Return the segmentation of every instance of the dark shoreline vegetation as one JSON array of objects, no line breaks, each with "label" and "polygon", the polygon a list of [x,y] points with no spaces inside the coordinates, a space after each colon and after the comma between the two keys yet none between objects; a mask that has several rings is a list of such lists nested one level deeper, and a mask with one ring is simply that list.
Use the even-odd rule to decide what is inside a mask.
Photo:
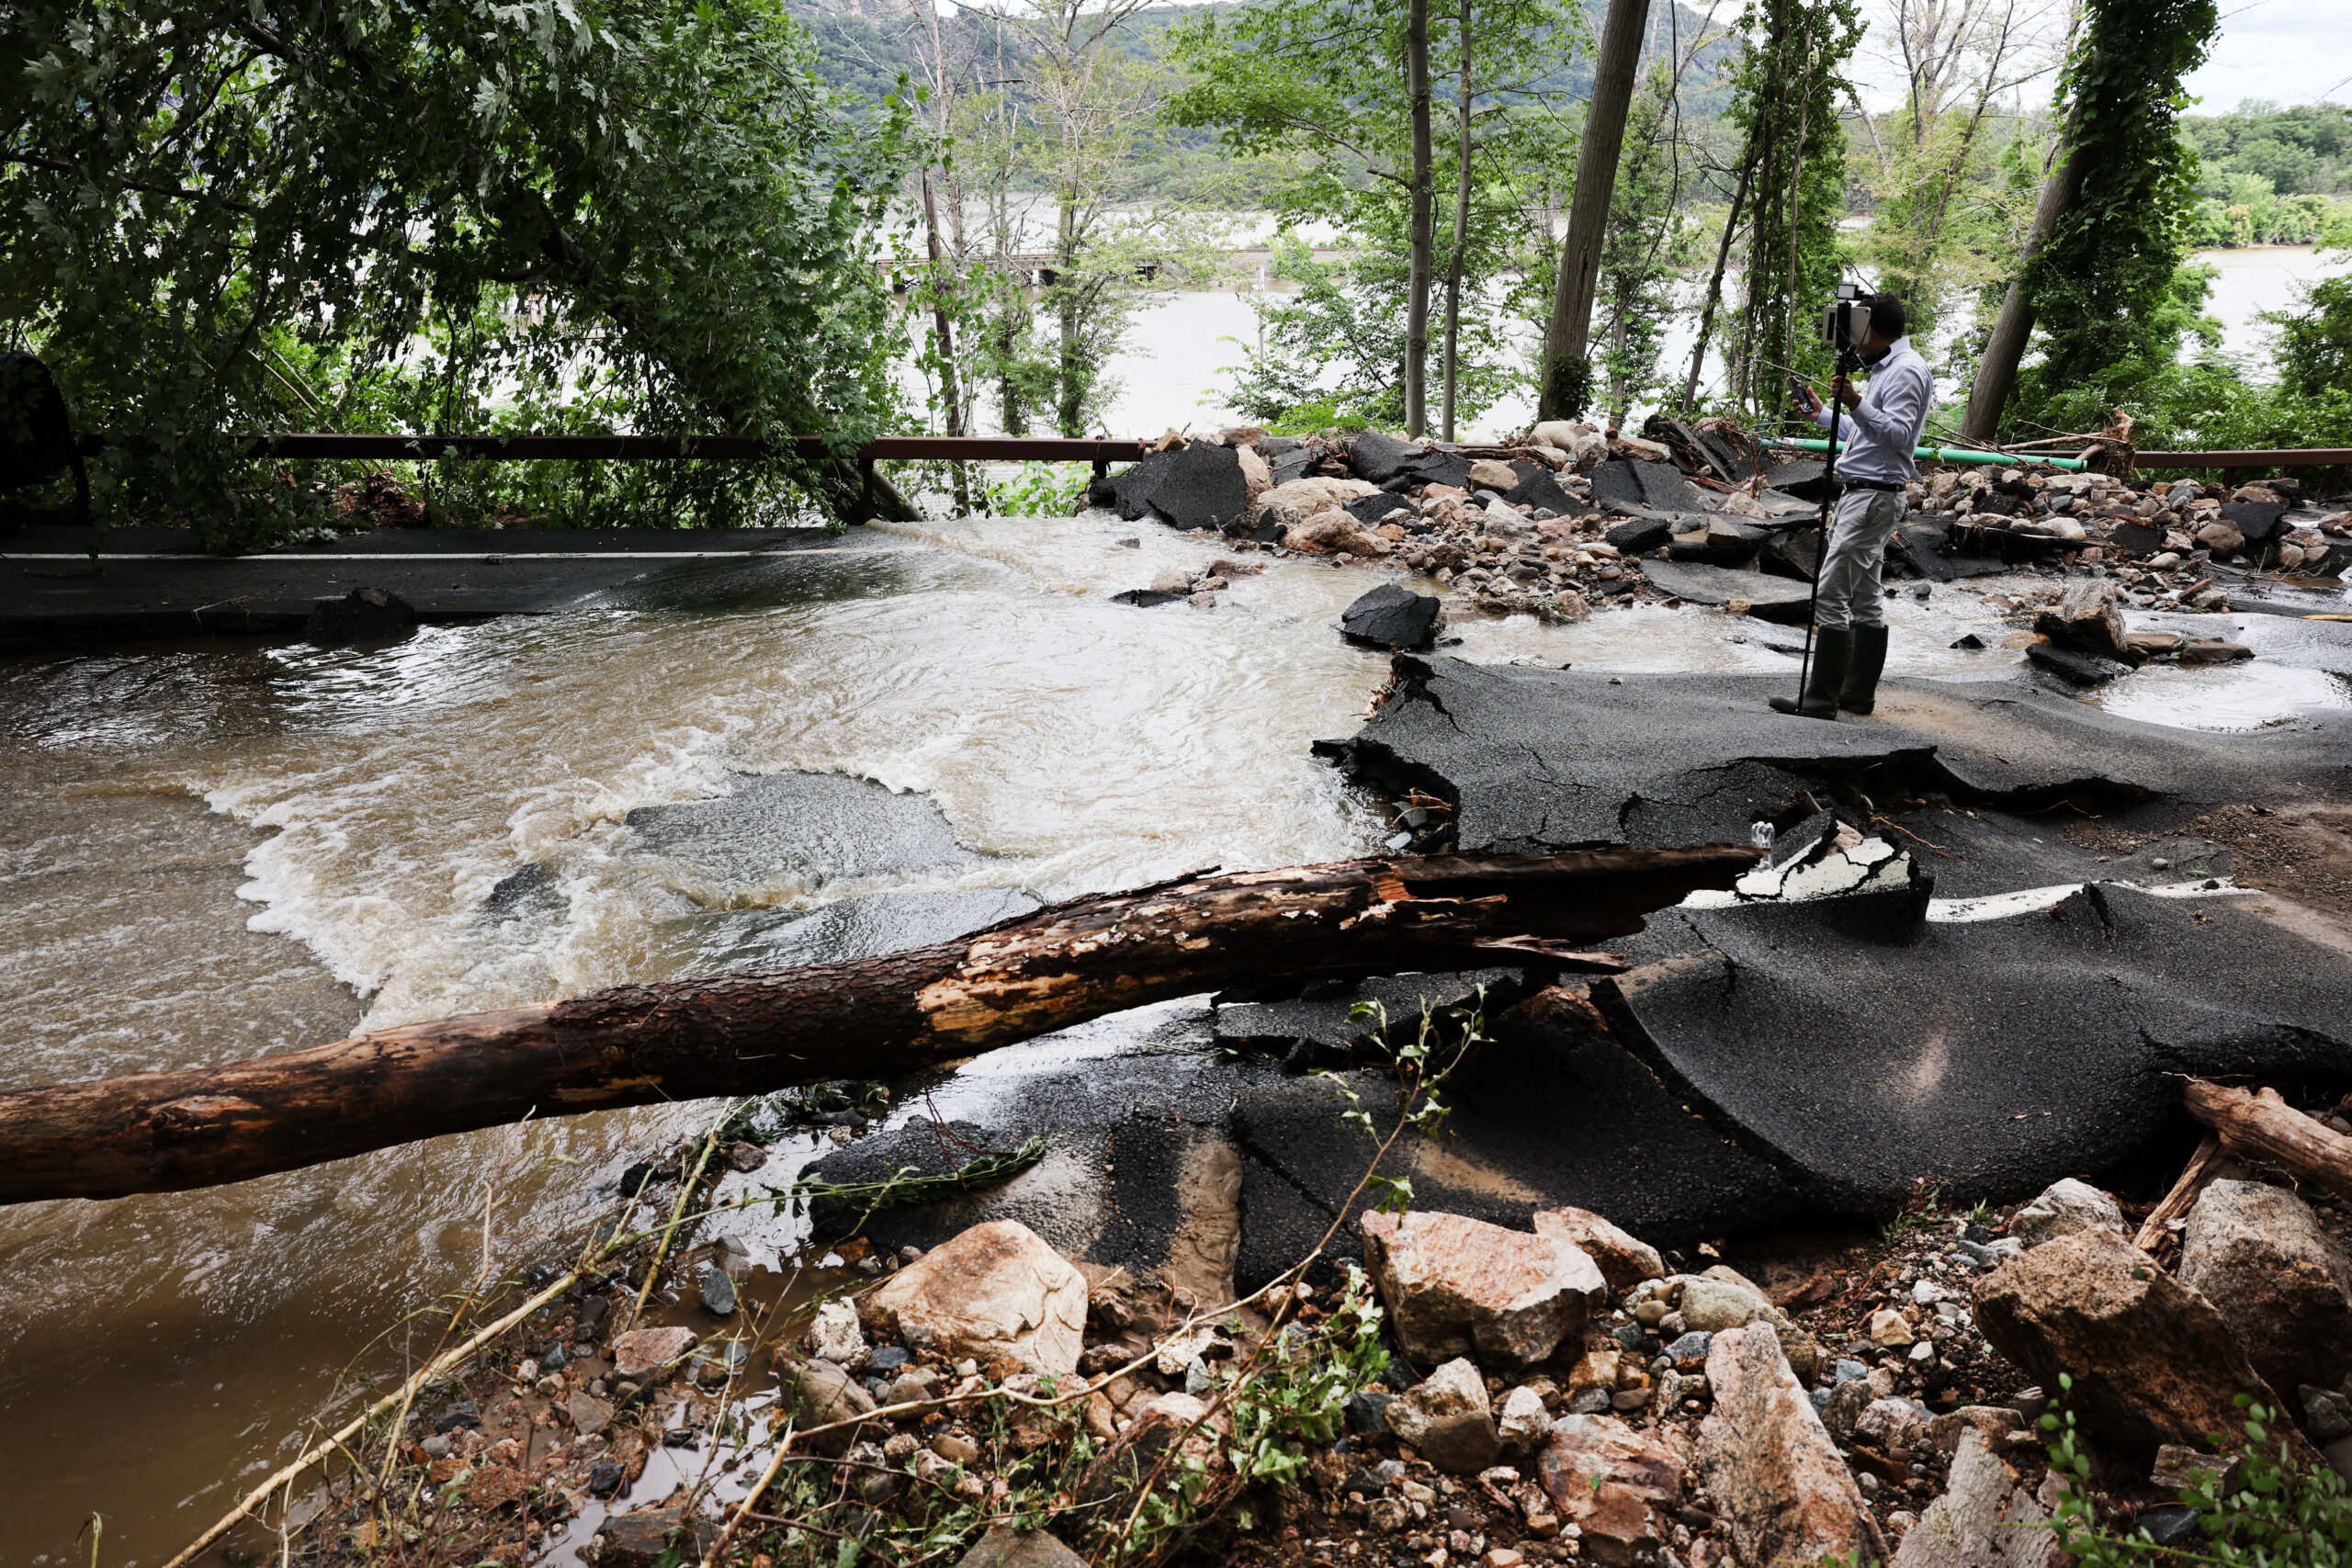
[{"label": "dark shoreline vegetation", "polygon": [[[77,425],[110,437],[91,466],[102,521],[195,525],[216,549],[254,548],[391,520],[367,495],[397,479],[396,512],[424,526],[766,526],[835,515],[846,476],[821,464],[349,464],[254,462],[241,455],[250,431],[821,433],[848,442],[899,430],[1089,433],[1112,390],[1103,368],[1153,292],[1219,280],[1218,212],[1246,209],[1339,229],[1348,261],[1279,247],[1275,270],[1298,291],[1272,296],[1231,395],[1247,417],[1280,433],[1408,427],[1419,398],[1438,435],[1539,377],[1501,327],[1544,327],[1591,72],[1601,0],[1487,0],[1429,35],[1435,158],[1418,165],[1396,66],[1404,10],[1312,0],[1158,8],[1048,0],[999,18],[872,3],[701,10],[669,0],[497,12],[449,0],[407,13],[301,6],[263,23],[186,25],[150,3],[40,0],[0,26],[12,154],[0,168],[0,312],[57,374]],[[2275,321],[2275,352],[2223,355],[2194,245],[2352,241],[2352,145],[2340,107],[2250,103],[2225,114],[2181,115],[2165,79],[2124,88],[2083,63],[2137,27],[2173,28],[2192,62],[2212,28],[2194,6],[2107,0],[2075,39],[1966,37],[1922,7],[1895,18],[1922,53],[1907,108],[1867,116],[1835,84],[1861,24],[1837,6],[1797,28],[1797,0],[1755,0],[1736,17],[1676,5],[1652,15],[1611,216],[1589,361],[1572,379],[1603,424],[1642,401],[1685,414],[1775,415],[1783,359],[1820,371],[1778,280],[1783,254],[1800,301],[1858,272],[1910,298],[1916,333],[1958,383],[1973,373],[2064,116],[2111,89],[2133,142],[2101,155],[2163,178],[2077,215],[2032,285],[2048,296],[2002,437],[2101,431],[2126,415],[2142,446],[2334,446],[2352,441],[2352,281],[2330,277]],[[1789,202],[1747,197],[1742,170],[1773,169],[1793,48],[1823,85]],[[896,479],[955,511],[1049,505],[1052,486],[932,468]],[[1657,354],[1677,295],[1694,292],[1730,374],[1710,386]],[[1989,87],[2070,48],[2074,61],[2049,108]],[[1417,289],[1430,300],[1427,369],[1414,369],[1403,327]],[[63,478],[10,496],[11,515],[72,504]],[[1418,187],[1436,209],[1425,238],[1408,220]],[[890,370],[910,357],[924,389],[910,398]],[[1773,257],[1740,299],[1735,264]],[[1973,299],[1976,333],[1936,332]]]}]

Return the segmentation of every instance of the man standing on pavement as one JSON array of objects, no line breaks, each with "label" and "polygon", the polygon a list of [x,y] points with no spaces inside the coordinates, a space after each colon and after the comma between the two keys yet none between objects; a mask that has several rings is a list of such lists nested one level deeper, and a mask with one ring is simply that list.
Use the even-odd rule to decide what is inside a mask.
[{"label": "man standing on pavement", "polygon": [[[1833,720],[1840,708],[1858,715],[1871,714],[1888,648],[1882,582],[1883,552],[1906,507],[1906,486],[1916,474],[1915,452],[1933,401],[1930,370],[1906,339],[1906,314],[1899,298],[1882,293],[1869,298],[1871,327],[1861,354],[1870,374],[1867,392],[1858,391],[1843,373],[1835,378],[1831,394],[1848,410],[1842,420],[1850,432],[1842,455],[1831,455],[1838,494],[1817,569],[1815,650],[1807,682],[1800,698],[1773,697],[1770,705],[1781,712]],[[1807,414],[1824,429],[1830,423],[1830,410],[1810,389],[1800,388]]]}]

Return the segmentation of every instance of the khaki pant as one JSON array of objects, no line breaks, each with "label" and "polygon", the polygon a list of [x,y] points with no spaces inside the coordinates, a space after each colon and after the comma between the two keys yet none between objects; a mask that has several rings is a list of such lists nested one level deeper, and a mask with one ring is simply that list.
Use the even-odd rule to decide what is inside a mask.
[{"label": "khaki pant", "polygon": [[1823,629],[1883,625],[1883,558],[1891,535],[1907,510],[1905,494],[1852,486],[1842,492],[1835,504],[1817,576],[1815,625]]}]

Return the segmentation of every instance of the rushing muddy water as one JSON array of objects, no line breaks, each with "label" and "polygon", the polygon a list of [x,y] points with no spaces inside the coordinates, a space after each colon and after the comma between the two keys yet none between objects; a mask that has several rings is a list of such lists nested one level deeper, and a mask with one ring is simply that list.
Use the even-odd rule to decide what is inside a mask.
[{"label": "rushing muddy water", "polygon": [[[393,647],[334,649],[221,640],[0,663],[0,878],[10,891],[0,987],[9,1087],[274,1053],[378,1025],[706,970],[789,949],[792,916],[873,892],[1043,898],[1195,870],[1343,858],[1376,842],[1380,818],[1306,753],[1309,740],[1351,732],[1386,672],[1385,657],[1341,644],[1331,624],[1375,574],[1294,562],[1238,581],[1217,610],[1127,608],[1106,596],[1216,553],[1204,541],[1101,516],[863,530],[836,547],[696,568],[567,616],[424,629]],[[709,1120],[710,1108],[681,1105],[452,1138],[209,1192],[1,1212],[0,1468],[0,1562],[64,1562],[90,1513],[107,1517],[103,1562],[158,1563],[299,1446],[347,1371],[396,1370],[424,1311],[492,1261],[540,1256],[611,1190],[624,1158]],[[1550,629],[1523,619],[1463,626],[1462,655],[1613,670],[1792,671],[1794,633],[1710,613],[1634,608]],[[930,852],[820,878],[801,851],[822,810],[628,814],[753,790],[745,775],[842,774],[929,795],[946,828]],[[2014,667],[2015,651],[1951,649],[1960,633],[2000,625],[1974,596],[1941,589],[1930,602],[1897,597],[1892,674],[1989,677]],[[788,1221],[731,1226],[769,1266],[799,1240]],[[814,1147],[804,1140],[761,1176],[781,1181]]]}]

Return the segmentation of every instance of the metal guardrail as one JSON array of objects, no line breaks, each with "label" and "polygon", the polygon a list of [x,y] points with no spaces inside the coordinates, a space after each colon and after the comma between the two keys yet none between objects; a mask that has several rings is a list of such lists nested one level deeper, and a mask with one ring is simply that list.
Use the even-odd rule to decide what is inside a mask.
[{"label": "metal guardrail", "polygon": [[2138,451],[2132,456],[2134,467],[2187,468],[2267,467],[2324,467],[2352,464],[2352,448],[2294,449],[2216,451]]},{"label": "metal guardrail", "polygon": [[783,455],[787,446],[794,456],[812,459],[844,456],[862,462],[918,459],[1113,462],[1137,460],[1149,446],[1143,439],[956,436],[892,436],[876,438],[845,452],[821,438],[804,437],[786,442],[732,435],[413,435],[324,433],[288,433],[261,437],[251,455],[280,458],[401,461],[450,456],[481,460],[751,460]]}]

